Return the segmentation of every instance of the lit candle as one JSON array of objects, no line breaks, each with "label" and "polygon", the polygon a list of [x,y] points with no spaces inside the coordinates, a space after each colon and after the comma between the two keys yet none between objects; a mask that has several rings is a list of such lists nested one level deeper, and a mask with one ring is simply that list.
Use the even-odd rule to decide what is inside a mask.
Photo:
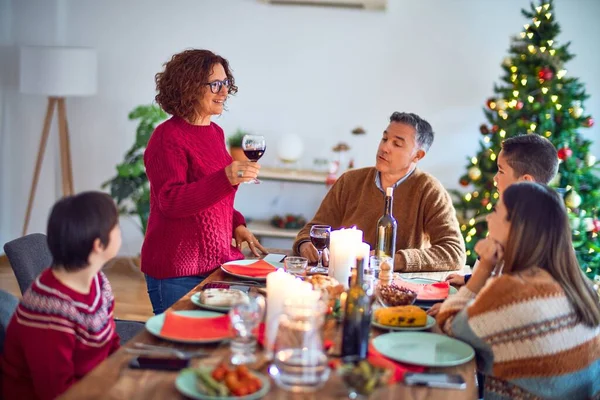
[{"label": "lit candle", "polygon": [[336,231],[332,231],[330,235],[330,252],[329,275],[333,277],[347,289],[351,270],[356,265],[356,260],[357,248],[362,244],[363,232],[355,228],[348,229],[341,229]]},{"label": "lit candle", "polygon": [[269,358],[272,356],[273,349],[279,324],[279,320],[284,308],[285,300],[292,300],[309,297],[313,291],[312,284],[302,281],[283,271],[283,269],[280,269],[267,275],[266,317],[265,326],[265,349]]}]

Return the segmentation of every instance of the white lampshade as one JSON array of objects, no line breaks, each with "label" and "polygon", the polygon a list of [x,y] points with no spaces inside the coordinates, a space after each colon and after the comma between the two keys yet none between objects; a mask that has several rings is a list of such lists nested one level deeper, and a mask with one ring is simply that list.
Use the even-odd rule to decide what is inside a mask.
[{"label": "white lampshade", "polygon": [[78,96],[87,96],[95,94],[97,89],[97,55],[95,50],[91,48],[75,47],[46,47],[29,46],[20,48],[20,92],[30,94],[40,94],[57,97]]}]

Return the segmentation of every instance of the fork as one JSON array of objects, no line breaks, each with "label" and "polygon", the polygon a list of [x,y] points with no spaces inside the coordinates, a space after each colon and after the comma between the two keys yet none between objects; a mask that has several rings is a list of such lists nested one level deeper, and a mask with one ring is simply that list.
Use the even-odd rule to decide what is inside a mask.
[{"label": "fork", "polygon": [[161,355],[172,355],[180,359],[189,359],[199,357],[204,357],[209,355],[206,351],[202,350],[194,351],[186,351],[173,348],[169,348],[137,342],[133,344],[135,348],[128,348],[125,350],[129,353],[141,355]]}]

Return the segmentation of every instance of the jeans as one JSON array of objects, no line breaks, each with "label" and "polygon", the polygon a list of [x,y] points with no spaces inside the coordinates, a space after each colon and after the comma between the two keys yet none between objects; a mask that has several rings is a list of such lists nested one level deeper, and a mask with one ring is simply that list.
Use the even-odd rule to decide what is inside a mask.
[{"label": "jeans", "polygon": [[156,279],[149,276],[145,275],[147,285],[147,289],[153,309],[155,315],[161,314],[205,279],[205,276],[192,276],[161,279]]}]

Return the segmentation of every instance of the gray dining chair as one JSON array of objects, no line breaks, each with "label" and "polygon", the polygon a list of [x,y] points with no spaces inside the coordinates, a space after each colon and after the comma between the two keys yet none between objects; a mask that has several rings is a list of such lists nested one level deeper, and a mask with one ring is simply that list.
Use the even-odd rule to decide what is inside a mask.
[{"label": "gray dining chair", "polygon": [[[17,280],[22,294],[28,289],[40,273],[52,264],[52,256],[48,247],[46,235],[39,233],[34,233],[16,239],[6,243],[4,246],[4,250]],[[137,321],[115,319],[116,325],[116,330],[120,337],[122,344],[128,341],[144,328],[144,323]]]}]

